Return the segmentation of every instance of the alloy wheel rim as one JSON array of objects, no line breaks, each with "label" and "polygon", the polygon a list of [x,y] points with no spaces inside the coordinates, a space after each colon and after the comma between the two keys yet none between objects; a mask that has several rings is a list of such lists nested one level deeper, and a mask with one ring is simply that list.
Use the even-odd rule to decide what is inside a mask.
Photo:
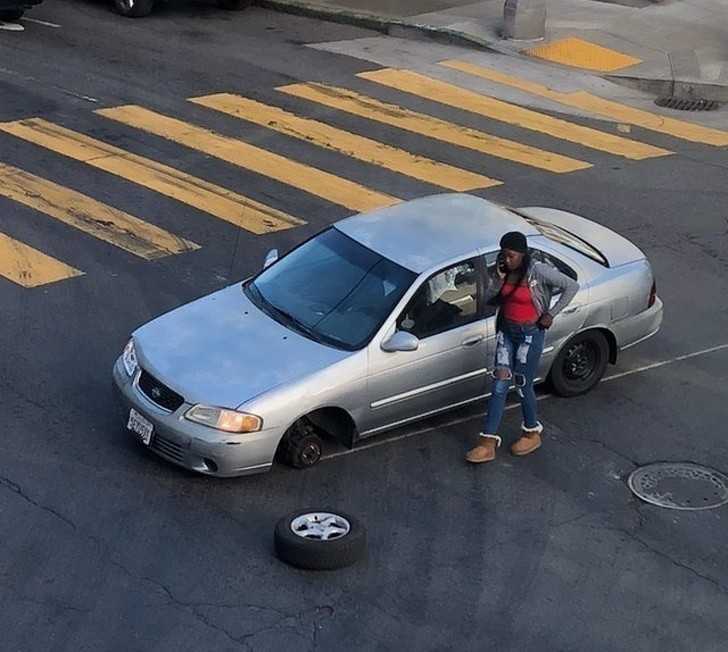
[{"label": "alloy wheel rim", "polygon": [[313,512],[303,514],[293,519],[290,525],[292,531],[299,537],[310,540],[325,541],[329,541],[341,538],[349,534],[351,527],[350,522],[345,518],[337,514],[326,512]]}]

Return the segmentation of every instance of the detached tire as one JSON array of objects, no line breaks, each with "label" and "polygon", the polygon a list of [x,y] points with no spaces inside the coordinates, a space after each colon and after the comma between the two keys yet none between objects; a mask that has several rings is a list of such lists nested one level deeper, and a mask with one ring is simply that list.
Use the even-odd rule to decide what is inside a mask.
[{"label": "detached tire", "polygon": [[232,11],[240,11],[247,8],[252,4],[252,0],[217,0],[218,6],[224,9]]},{"label": "detached tire", "polygon": [[116,12],[126,17],[144,17],[150,14],[154,6],[155,0],[114,0],[114,5]]},{"label": "detached tire", "polygon": [[587,393],[597,385],[605,373],[609,359],[609,345],[604,335],[598,331],[587,331],[575,336],[564,345],[555,360],[550,373],[550,379],[553,390],[558,395],[564,397],[571,397]]},{"label": "detached tire", "polygon": [[366,551],[366,531],[359,521],[349,514],[329,509],[307,509],[294,512],[278,521],[274,534],[274,543],[276,554],[281,560],[295,567],[310,570],[331,570],[346,567],[365,557]]},{"label": "detached tire", "polygon": [[19,20],[24,14],[24,9],[17,9],[15,10],[8,10],[0,11],[0,21],[4,21],[11,22]]}]

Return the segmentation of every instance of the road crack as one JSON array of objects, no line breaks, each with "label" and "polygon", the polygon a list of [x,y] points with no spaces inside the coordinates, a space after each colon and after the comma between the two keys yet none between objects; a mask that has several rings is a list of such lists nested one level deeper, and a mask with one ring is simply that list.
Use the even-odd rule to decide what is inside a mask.
[{"label": "road crack", "polygon": [[75,531],[78,529],[75,523],[53,508],[43,504],[27,495],[20,485],[6,477],[0,475],[0,487],[3,487],[19,496],[30,504],[52,515],[63,522]]}]

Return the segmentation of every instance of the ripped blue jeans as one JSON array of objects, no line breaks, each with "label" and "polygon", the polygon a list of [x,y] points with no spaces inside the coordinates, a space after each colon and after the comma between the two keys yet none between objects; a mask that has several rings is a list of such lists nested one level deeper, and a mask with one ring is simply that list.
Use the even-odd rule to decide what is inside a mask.
[{"label": "ripped blue jeans", "polygon": [[[497,434],[503,415],[508,392],[513,384],[517,389],[521,403],[524,427],[531,429],[538,427],[536,398],[533,384],[544,345],[545,331],[534,325],[518,325],[504,321],[502,329],[497,332],[494,377],[482,434]],[[499,379],[496,375],[499,369],[507,369],[508,379]]]}]

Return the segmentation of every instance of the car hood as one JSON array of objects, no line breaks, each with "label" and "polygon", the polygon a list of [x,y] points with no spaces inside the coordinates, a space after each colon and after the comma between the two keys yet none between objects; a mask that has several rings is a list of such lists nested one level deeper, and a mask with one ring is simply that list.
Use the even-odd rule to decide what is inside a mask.
[{"label": "car hood", "polygon": [[278,385],[299,379],[337,362],[352,354],[315,342],[285,327],[258,309],[245,295],[239,283],[176,309],[149,322],[133,333],[140,366],[183,396],[188,403],[203,403],[220,407],[233,408]]},{"label": "car hood", "polygon": [[593,246],[606,258],[610,267],[615,267],[644,259],[645,255],[639,248],[627,239],[608,228],[588,219],[569,212],[545,207],[525,207],[517,209],[519,214],[553,224],[575,235]]}]

